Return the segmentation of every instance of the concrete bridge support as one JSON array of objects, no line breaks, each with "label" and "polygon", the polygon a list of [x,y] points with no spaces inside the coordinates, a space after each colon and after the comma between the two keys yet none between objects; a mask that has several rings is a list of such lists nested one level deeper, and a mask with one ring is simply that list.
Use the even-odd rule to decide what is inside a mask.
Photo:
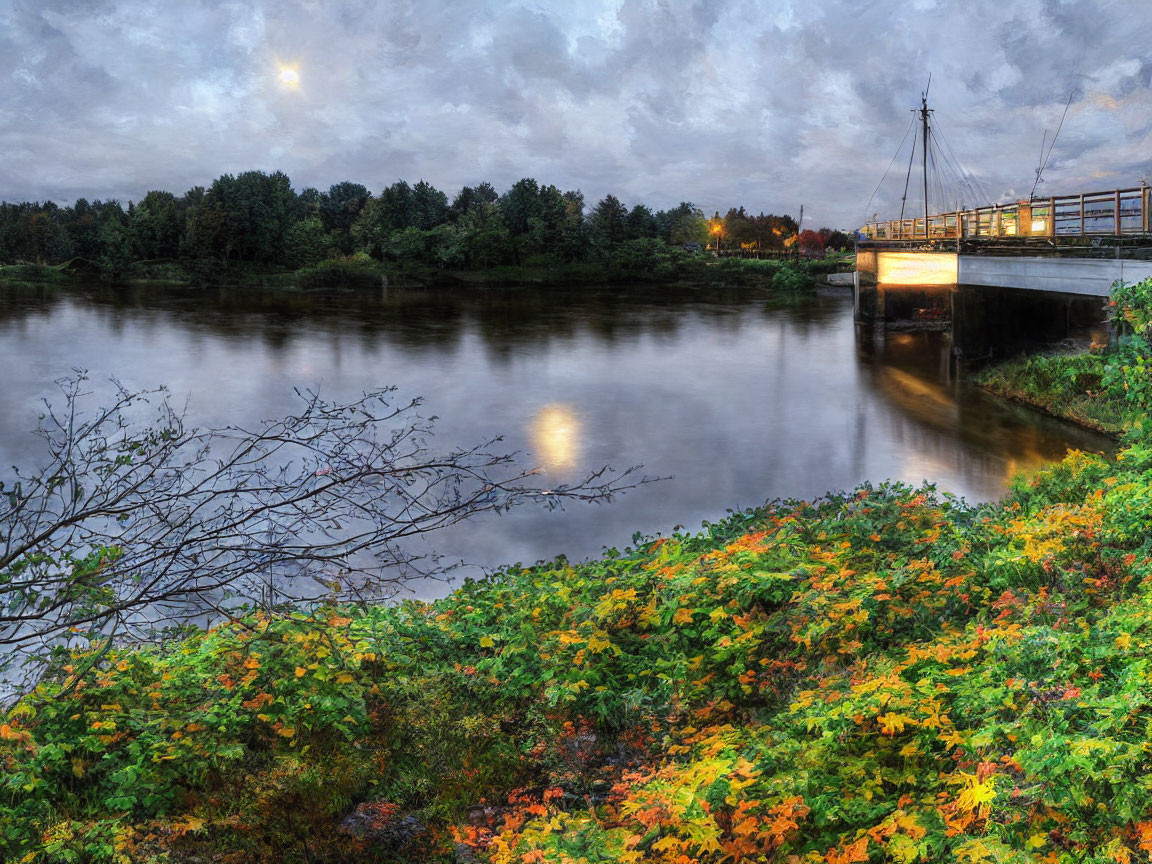
[{"label": "concrete bridge support", "polygon": [[1135,282],[1152,277],[1152,261],[1119,258],[1018,257],[931,252],[861,249],[857,256],[857,272],[860,285],[909,286],[944,285],[969,285],[1018,289],[1087,296],[1107,297],[1115,281]]},{"label": "concrete bridge support", "polygon": [[950,330],[955,356],[976,359],[1003,357],[1031,348],[1072,340],[1085,345],[1108,340],[1106,299],[1115,280],[1134,281],[1152,276],[1152,262],[1130,260],[973,256],[950,253],[863,250],[859,255],[855,296],[857,321],[889,330]]}]

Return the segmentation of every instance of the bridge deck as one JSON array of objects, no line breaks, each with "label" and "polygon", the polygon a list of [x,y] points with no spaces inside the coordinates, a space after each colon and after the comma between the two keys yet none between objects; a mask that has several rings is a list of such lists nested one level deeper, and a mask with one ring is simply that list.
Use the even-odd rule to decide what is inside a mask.
[{"label": "bridge deck", "polygon": [[1152,204],[1149,185],[1103,192],[1081,193],[961,210],[918,218],[867,223],[862,230],[867,240],[934,240],[971,238],[1008,239],[1022,238],[1123,237],[1152,234]]}]

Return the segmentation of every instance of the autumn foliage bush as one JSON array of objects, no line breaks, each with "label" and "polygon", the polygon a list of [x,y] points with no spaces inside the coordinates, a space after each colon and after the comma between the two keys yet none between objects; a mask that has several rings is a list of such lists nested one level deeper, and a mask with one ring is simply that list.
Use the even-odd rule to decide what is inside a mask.
[{"label": "autumn foliage bush", "polygon": [[1079,453],[1018,484],[1002,503],[971,507],[922,489],[882,484],[812,502],[780,502],[577,566],[561,560],[466,583],[443,601],[250,617],[155,646],[113,651],[75,691],[62,690],[76,655],[9,711],[0,726],[0,849],[10,862],[306,861],[677,862],[1129,862],[1148,860],[1152,844],[1152,448],[1134,437],[1116,459]]}]

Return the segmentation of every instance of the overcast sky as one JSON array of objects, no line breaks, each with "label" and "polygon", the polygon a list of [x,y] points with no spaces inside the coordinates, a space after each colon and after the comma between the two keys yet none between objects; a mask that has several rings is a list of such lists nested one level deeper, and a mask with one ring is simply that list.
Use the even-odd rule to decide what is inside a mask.
[{"label": "overcast sky", "polygon": [[[870,209],[867,202],[897,149],[930,71],[939,128],[991,198],[1029,194],[1045,128],[1055,131],[1070,92],[1075,96],[1041,188],[1048,194],[1138,185],[1152,161],[1152,8],[1148,0],[877,0],[703,0],[562,0],[524,3],[499,0],[271,0],[240,3],[181,0],[0,0],[0,199],[140,198],[150,188],[184,191],[226,172],[283,169],[298,188],[355,179],[375,191],[397,179],[426,179],[449,193],[487,179],[502,190],[523,175],[584,192],[590,203],[607,193],[660,208],[688,199],[710,212],[740,203],[754,212],[806,212],[805,223],[853,227],[872,211],[897,212],[908,161],[900,159]],[[284,65],[298,69],[298,87],[280,83]]]}]

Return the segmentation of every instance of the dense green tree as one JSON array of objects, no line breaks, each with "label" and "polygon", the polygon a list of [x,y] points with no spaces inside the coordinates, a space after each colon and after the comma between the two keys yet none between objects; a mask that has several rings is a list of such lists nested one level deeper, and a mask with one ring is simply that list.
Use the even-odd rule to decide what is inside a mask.
[{"label": "dense green tree", "polygon": [[89,202],[85,199],[81,198],[71,207],[59,212],[58,220],[69,236],[71,250],[69,254],[93,263],[98,262],[104,253],[103,244],[106,237],[118,236],[118,232],[113,232],[109,226],[122,224],[128,218],[119,202],[114,200]]},{"label": "dense green tree", "polygon": [[412,206],[411,225],[422,230],[430,230],[447,221],[448,217],[448,201],[444,193],[422,179],[412,188]]},{"label": "dense green tree", "polygon": [[413,190],[406,181],[401,180],[382,190],[379,196],[370,198],[351,227],[351,235],[359,249],[379,258],[384,256],[386,247],[393,232],[399,231],[414,226]]},{"label": "dense green tree", "polygon": [[148,260],[174,258],[180,254],[180,245],[185,226],[187,203],[169,192],[154,190],[148,192],[139,204],[135,206],[131,220],[135,242],[141,257]]},{"label": "dense green tree", "polygon": [[758,236],[756,227],[746,214],[743,207],[729,209],[723,220],[722,234],[726,248],[730,245],[735,248],[748,244],[755,244]]},{"label": "dense green tree", "polygon": [[591,215],[590,222],[594,242],[604,249],[609,250],[618,243],[626,239],[627,233],[626,221],[628,212],[624,205],[613,195],[609,194],[596,205]]},{"label": "dense green tree", "polygon": [[453,201],[449,209],[449,221],[458,222],[464,215],[476,208],[496,202],[499,196],[493,186],[485,181],[475,187],[464,186]]},{"label": "dense green tree", "polygon": [[461,218],[458,224],[458,235],[464,250],[464,265],[474,268],[485,268],[507,263],[511,255],[510,236],[497,205],[493,201],[470,208]]},{"label": "dense green tree", "polygon": [[328,231],[321,219],[315,216],[310,216],[295,223],[288,230],[285,240],[285,263],[295,269],[316,264],[341,252],[333,232]]},{"label": "dense green tree", "polygon": [[39,263],[50,263],[68,259],[73,253],[72,241],[63,226],[63,213],[53,202],[42,203],[7,204],[0,205],[0,250],[5,261],[21,261]]},{"label": "dense green tree", "polygon": [[557,253],[562,260],[570,262],[580,261],[586,258],[590,247],[590,239],[587,221],[584,214],[585,203],[583,193],[579,190],[570,190],[563,193],[565,211],[560,236]]},{"label": "dense green tree", "polygon": [[[413,186],[400,179],[373,197],[363,185],[344,180],[323,192],[309,186],[296,194],[285,174],[253,171],[218,177],[208,189],[194,187],[181,196],[155,189],[126,211],[118,202],[80,199],[64,210],[52,203],[0,203],[0,261],[41,261],[57,263],[76,256],[115,277],[139,265],[174,258],[209,275],[216,262],[241,262],[269,266],[306,266],[335,255],[359,252],[444,267],[488,267],[511,263],[542,265],[618,258],[621,270],[680,266],[644,240],[676,246],[712,240],[712,224],[727,243],[756,243],[763,248],[780,248],[798,229],[792,217],[771,215],[748,216],[741,206],[709,221],[690,201],[657,213],[641,203],[628,210],[614,195],[608,195],[586,215],[584,194],[523,178],[500,196],[488,182],[463,187],[449,206],[447,195],[422,179]],[[816,233],[825,246],[851,246],[851,236],[825,228]],[[613,249],[625,243],[635,244],[616,256]]]},{"label": "dense green tree", "polygon": [[280,262],[284,259],[286,233],[298,216],[298,201],[287,176],[282,171],[269,174],[258,171],[250,171],[234,176],[227,174],[215,180],[200,202],[189,213],[188,239],[192,252],[199,257],[271,264]]},{"label": "dense green tree", "polygon": [[661,237],[668,243],[675,245],[682,245],[690,243],[708,244],[710,235],[708,223],[702,211],[689,202],[681,202],[677,207],[656,214],[656,218],[661,230]]},{"label": "dense green tree", "polygon": [[831,249],[849,249],[853,248],[854,241],[850,235],[842,231],[826,227],[822,227],[817,232],[825,247]]},{"label": "dense green tree", "polygon": [[314,187],[306,187],[298,193],[298,206],[302,219],[311,216],[320,217],[325,195]]},{"label": "dense green tree", "polygon": [[516,236],[528,233],[531,219],[539,216],[540,200],[540,187],[534,178],[522,178],[499,198],[499,208],[505,224],[512,235]]},{"label": "dense green tree", "polygon": [[320,197],[319,212],[324,228],[333,234],[333,242],[346,254],[352,251],[354,242],[351,236],[351,227],[370,198],[370,193],[364,185],[344,181],[331,186],[327,193]]},{"label": "dense green tree", "polygon": [[651,209],[642,204],[637,204],[629,212],[626,220],[625,231],[627,239],[633,239],[654,238],[660,235],[660,227]]},{"label": "dense green tree", "polygon": [[111,218],[102,221],[98,234],[99,252],[96,262],[102,275],[111,278],[118,278],[126,274],[134,264],[144,257],[138,239],[135,223],[135,209],[130,202],[128,212],[121,219]]}]

